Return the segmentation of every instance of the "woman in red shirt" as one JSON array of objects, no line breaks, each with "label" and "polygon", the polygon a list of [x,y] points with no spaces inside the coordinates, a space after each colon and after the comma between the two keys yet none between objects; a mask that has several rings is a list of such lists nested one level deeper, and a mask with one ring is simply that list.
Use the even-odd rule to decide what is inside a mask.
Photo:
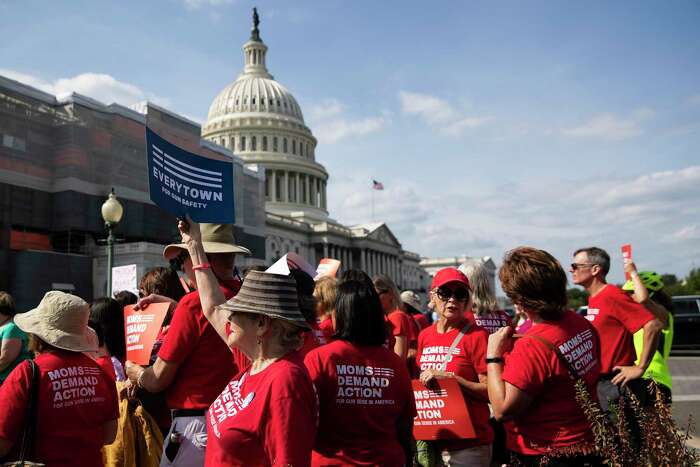
[{"label": "woman in red shirt", "polygon": [[473,259],[468,259],[458,269],[465,274],[471,286],[471,305],[467,313],[470,319],[477,325],[485,329],[490,334],[505,326],[512,326],[512,321],[509,315],[503,310],[499,309],[494,289],[491,283],[491,280],[484,264],[481,260]]},{"label": "woman in red shirt", "polygon": [[332,319],[334,312],[336,298],[337,282],[335,278],[328,276],[324,276],[317,280],[313,294],[316,300],[316,317],[318,325],[318,339],[321,345],[330,342],[335,331]]},{"label": "woman in red shirt", "polygon": [[[493,432],[489,424],[489,413],[486,382],[486,368],[485,357],[488,332],[469,321],[465,314],[470,299],[470,285],[466,276],[455,268],[444,268],[435,275],[431,285],[430,298],[438,315],[438,320],[432,325],[421,332],[418,339],[417,363],[421,371],[420,379],[427,387],[433,379],[455,378],[461,387],[477,437],[473,439],[437,440],[444,464],[450,466],[464,465],[488,467],[490,462]],[[456,340],[457,344],[448,359],[448,351]]]},{"label": "woman in red shirt", "polygon": [[249,465],[253,466],[284,465],[304,466],[310,463],[312,445],[316,432],[316,396],[308,373],[297,351],[303,343],[303,332],[309,330],[309,325],[300,311],[296,280],[291,277],[252,270],[248,272],[238,294],[227,302],[206,259],[198,223],[180,221],[178,226],[190,255],[204,315],[228,346],[245,354],[251,363],[232,379],[212,404],[207,413],[207,442],[204,465],[211,467]]},{"label": "woman in red shirt", "polygon": [[[566,465],[571,466],[600,465],[600,460],[591,454],[594,448],[590,424],[575,398],[574,378],[583,380],[593,395],[600,372],[598,337],[588,320],[567,309],[566,274],[557,260],[544,250],[522,247],[507,253],[499,273],[502,288],[509,298],[525,312],[534,325],[513,344],[512,328],[506,327],[490,335],[488,345],[488,392],[496,419],[506,421],[506,446],[523,465]],[[546,464],[540,464],[545,455],[550,459]]]},{"label": "woman in red shirt", "polygon": [[116,388],[113,382],[87,353],[98,350],[91,342],[94,338],[88,326],[89,305],[79,297],[58,291],[49,291],[44,297],[36,309],[15,316],[15,324],[30,336],[30,347],[36,354],[34,362],[38,371],[38,384],[34,386],[30,361],[24,361],[14,369],[0,389],[0,459],[12,449],[15,454],[21,449],[23,426],[28,420],[27,409],[31,392],[38,391],[33,450],[26,460],[44,463],[49,467],[88,466],[103,466],[102,445],[113,443],[116,434],[118,413]]},{"label": "woman in red shirt", "polygon": [[335,340],[310,352],[304,359],[319,397],[319,425],[312,458],[312,465],[404,466],[411,461],[411,432],[415,407],[410,381],[404,362],[390,350],[385,347],[386,331],[383,312],[377,295],[373,289],[360,281],[350,280],[339,283],[335,314],[336,333]]},{"label": "woman in red shirt", "polygon": [[403,361],[407,360],[411,340],[417,339],[417,330],[411,317],[401,309],[401,302],[398,290],[394,282],[387,275],[375,275],[373,281],[376,292],[379,296],[381,303],[391,334],[389,342],[393,342],[392,349]]}]

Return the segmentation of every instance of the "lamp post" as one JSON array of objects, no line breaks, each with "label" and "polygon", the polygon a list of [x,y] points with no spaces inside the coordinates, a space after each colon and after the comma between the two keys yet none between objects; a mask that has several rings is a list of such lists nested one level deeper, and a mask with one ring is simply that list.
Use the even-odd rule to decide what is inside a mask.
[{"label": "lamp post", "polygon": [[115,238],[114,237],[113,230],[120,221],[123,215],[123,208],[121,204],[118,200],[112,188],[107,200],[102,204],[101,211],[102,217],[105,223],[105,227],[108,231],[107,246],[107,295],[110,299],[112,296],[112,274],[113,254]]}]

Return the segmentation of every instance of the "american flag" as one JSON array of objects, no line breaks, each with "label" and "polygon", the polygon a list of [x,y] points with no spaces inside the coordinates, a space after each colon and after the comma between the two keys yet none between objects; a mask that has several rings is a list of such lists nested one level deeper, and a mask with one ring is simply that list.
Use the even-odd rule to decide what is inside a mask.
[{"label": "american flag", "polygon": [[372,188],[376,190],[384,190],[384,186],[382,183],[375,180],[373,180],[373,186]]}]

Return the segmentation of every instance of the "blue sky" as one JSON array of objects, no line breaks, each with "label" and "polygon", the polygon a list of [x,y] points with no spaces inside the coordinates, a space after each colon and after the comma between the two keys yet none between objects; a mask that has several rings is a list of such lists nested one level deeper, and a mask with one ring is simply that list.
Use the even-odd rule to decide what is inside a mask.
[{"label": "blue sky", "polygon": [[[319,140],[316,157],[330,171],[329,202],[332,217],[349,224],[370,221],[371,178],[382,181],[387,190],[375,193],[376,220],[385,220],[406,247],[427,256],[490,255],[498,262],[506,250],[524,243],[547,249],[567,265],[574,249],[596,243],[613,253],[612,281],[622,281],[619,245],[631,241],[639,267],[683,274],[700,264],[700,2],[562,2],[286,1],[259,2],[262,38],[269,47],[267,63],[271,73],[297,97],[309,126]],[[243,69],[241,46],[249,36],[251,1],[185,0],[98,2],[0,1],[0,73],[56,93],[75,90],[108,103],[115,101],[127,105],[147,98],[202,123],[212,100]]]}]

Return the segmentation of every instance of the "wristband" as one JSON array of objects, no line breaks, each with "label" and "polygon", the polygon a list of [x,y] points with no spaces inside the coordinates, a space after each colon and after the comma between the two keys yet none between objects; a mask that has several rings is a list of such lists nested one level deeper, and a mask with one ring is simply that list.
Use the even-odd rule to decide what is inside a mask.
[{"label": "wristband", "polygon": [[137,387],[144,388],[143,381],[143,377],[145,373],[146,370],[144,369],[140,372],[136,382]]},{"label": "wristband", "polygon": [[202,263],[204,264],[197,265],[192,267],[192,270],[195,271],[200,270],[211,269],[211,267],[209,263]]},{"label": "wristband", "polygon": [[494,363],[498,363],[500,364],[504,363],[504,359],[501,357],[494,357],[490,358],[486,358],[485,360],[486,364]]}]

